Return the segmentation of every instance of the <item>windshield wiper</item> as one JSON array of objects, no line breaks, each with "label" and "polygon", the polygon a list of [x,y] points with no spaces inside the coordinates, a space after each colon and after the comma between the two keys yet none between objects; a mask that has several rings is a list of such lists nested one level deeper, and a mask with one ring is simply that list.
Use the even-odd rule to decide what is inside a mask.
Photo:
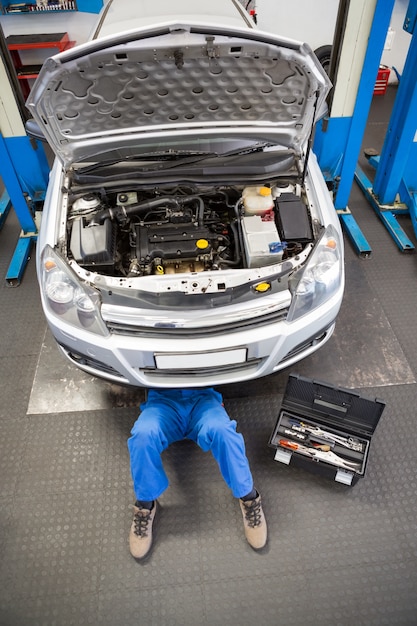
[{"label": "windshield wiper", "polygon": [[255,144],[223,153],[219,156],[223,157],[238,156],[262,151],[268,147],[279,147],[275,144],[270,142],[260,142]]},{"label": "windshield wiper", "polygon": [[[196,161],[213,156],[218,156],[218,154],[214,152],[194,151],[177,151],[171,150],[169,151],[144,153],[139,155],[135,155],[101,161],[78,169],[76,170],[77,174],[82,174],[91,172],[102,167],[106,167],[131,162],[139,162],[150,159],[159,162],[164,161],[175,162],[175,166],[177,160],[181,160],[181,164],[189,162],[194,162],[195,157],[199,157]],[[149,168],[144,167],[145,170]]]},{"label": "windshield wiper", "polygon": [[236,156],[242,156],[257,152],[263,152],[264,148],[276,146],[273,143],[261,142],[253,145],[242,148],[232,150],[232,151],[221,153],[203,153],[197,158],[193,157],[189,159],[174,160],[174,162],[164,163],[156,167],[144,167],[140,169],[143,171],[154,171],[157,169],[164,170],[183,167],[183,166],[200,162],[209,159],[216,158],[221,159]]},{"label": "windshield wiper", "polygon": [[[75,172],[80,175],[92,172],[102,167],[107,167],[120,164],[136,162],[139,163],[144,160],[149,160],[149,164],[141,167],[141,171],[153,171],[156,169],[168,169],[185,165],[199,162],[203,160],[215,157],[222,158],[226,158],[234,156],[239,156],[262,151],[268,147],[273,147],[277,145],[269,142],[261,142],[236,149],[224,153],[203,151],[179,150],[172,150],[157,152],[152,152],[101,161],[78,169]],[[151,163],[156,161],[157,165]]]}]

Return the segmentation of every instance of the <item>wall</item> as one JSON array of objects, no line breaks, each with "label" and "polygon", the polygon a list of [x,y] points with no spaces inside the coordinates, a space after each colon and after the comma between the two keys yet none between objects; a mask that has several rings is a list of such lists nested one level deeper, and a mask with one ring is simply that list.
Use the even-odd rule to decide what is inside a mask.
[{"label": "wall", "polygon": [[[338,8],[340,0],[256,0],[259,28],[281,35],[308,42],[313,49],[332,43]],[[391,48],[383,52],[381,63],[391,68],[394,66],[401,74],[409,45],[410,35],[404,31],[402,27],[408,6],[410,0],[396,0],[391,21],[391,28],[394,33]],[[395,81],[395,73],[391,72],[391,80]]]},{"label": "wall", "polygon": [[270,31],[276,34],[307,42],[313,49],[332,43],[339,2],[335,0],[257,0],[256,4],[258,19],[258,26],[263,30]]}]

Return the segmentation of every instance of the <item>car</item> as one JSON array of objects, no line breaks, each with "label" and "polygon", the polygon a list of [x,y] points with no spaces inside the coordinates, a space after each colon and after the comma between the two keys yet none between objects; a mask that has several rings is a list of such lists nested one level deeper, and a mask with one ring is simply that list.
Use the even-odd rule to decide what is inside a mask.
[{"label": "car", "polygon": [[64,355],[80,369],[118,384],[157,388],[196,387],[234,383],[270,375],[315,352],[331,337],[342,301],[344,286],[343,237],[332,199],[311,147],[315,122],[326,113],[326,97],[332,85],[309,45],[260,31],[237,1],[214,0],[204,9],[187,0],[179,0],[171,16],[167,0],[144,3],[140,13],[131,0],[113,0],[106,4],[90,41],[47,59],[26,102],[36,124],[56,155],[50,176],[37,245],[37,269],[43,308],[50,329]]}]

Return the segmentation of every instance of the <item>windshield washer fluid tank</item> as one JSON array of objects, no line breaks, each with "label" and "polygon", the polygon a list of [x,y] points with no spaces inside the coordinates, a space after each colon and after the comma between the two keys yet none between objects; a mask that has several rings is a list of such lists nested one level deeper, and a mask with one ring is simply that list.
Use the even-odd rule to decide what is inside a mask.
[{"label": "windshield washer fluid tank", "polygon": [[273,208],[274,204],[270,187],[262,186],[248,186],[243,189],[242,197],[245,213],[245,215],[263,215]]}]

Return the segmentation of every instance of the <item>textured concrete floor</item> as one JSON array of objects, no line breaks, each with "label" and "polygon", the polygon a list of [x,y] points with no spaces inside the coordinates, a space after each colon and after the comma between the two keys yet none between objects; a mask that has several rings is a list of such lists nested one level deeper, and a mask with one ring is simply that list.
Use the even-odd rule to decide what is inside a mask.
[{"label": "textured concrete floor", "polygon": [[[415,625],[417,621],[417,542],[416,463],[417,335],[415,325],[417,306],[417,255],[400,253],[355,186],[349,205],[374,251],[370,259],[360,259],[346,241],[346,292],[335,335],[322,350],[290,370],[351,388],[370,398],[378,396],[387,404],[372,442],[366,476],[351,488],[273,461],[274,452],[267,445],[280,405],[289,370],[263,380],[221,388],[231,417],[238,419],[269,524],[269,544],[259,555],[245,543],[239,508],[228,492],[211,457],[187,441],[174,445],[163,455],[171,486],[161,499],[161,510],[153,552],[147,561],[138,565],[130,556],[127,541],[133,500],[126,443],[143,392],[125,390],[89,378],[63,362],[46,329],[39,301],[33,258],[29,263],[20,287],[9,288],[4,279],[20,228],[12,213],[0,232],[0,552],[0,624],[9,626],[106,624],[204,625],[297,625]],[[390,89],[386,96],[374,100],[365,140],[366,146],[381,147],[394,90]],[[399,219],[416,245],[416,237],[406,217]]]}]

